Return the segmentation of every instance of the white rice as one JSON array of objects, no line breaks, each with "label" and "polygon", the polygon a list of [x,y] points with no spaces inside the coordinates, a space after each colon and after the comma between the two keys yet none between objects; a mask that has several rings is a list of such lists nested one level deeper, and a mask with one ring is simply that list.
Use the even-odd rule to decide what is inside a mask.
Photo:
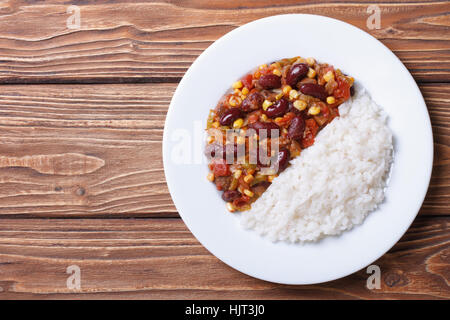
[{"label": "white rice", "polygon": [[363,222],[366,216],[383,201],[386,182],[392,159],[393,148],[391,132],[386,123],[387,116],[362,88],[357,88],[355,96],[339,107],[340,117],[336,118],[319,133],[313,146],[304,150],[301,155],[292,161],[290,167],[280,174],[266,191],[252,206],[251,210],[241,213],[241,224],[246,228],[251,229],[273,241],[299,242],[316,241],[328,235],[337,235]]}]

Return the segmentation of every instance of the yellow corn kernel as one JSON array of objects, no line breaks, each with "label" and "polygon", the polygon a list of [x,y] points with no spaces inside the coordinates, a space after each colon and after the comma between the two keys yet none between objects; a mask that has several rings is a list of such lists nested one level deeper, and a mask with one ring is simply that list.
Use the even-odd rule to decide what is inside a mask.
[{"label": "yellow corn kernel", "polygon": [[287,85],[283,87],[282,91],[285,95],[289,94],[289,93],[292,89],[293,88],[289,85]]},{"label": "yellow corn kernel", "polygon": [[241,90],[236,88],[235,90],[234,88],[234,93],[237,94],[241,94]]},{"label": "yellow corn kernel", "polygon": [[242,99],[238,97],[232,96],[231,96],[229,100],[229,104],[234,107],[235,106],[237,106],[241,104],[242,103]]},{"label": "yellow corn kernel", "polygon": [[240,175],[241,177],[242,171],[243,170],[236,170],[234,173],[234,178],[239,179]]},{"label": "yellow corn kernel", "polygon": [[241,118],[238,119],[233,122],[233,128],[237,129],[241,128],[244,122],[245,121]]},{"label": "yellow corn kernel", "polygon": [[263,64],[259,66],[258,69],[261,70],[265,68],[267,68],[267,64]]},{"label": "yellow corn kernel", "polygon": [[334,96],[328,96],[326,100],[328,104],[333,104],[337,101],[336,100]]},{"label": "yellow corn kernel", "polygon": [[299,96],[299,94],[297,90],[293,89],[289,91],[289,98],[292,100],[297,99]]},{"label": "yellow corn kernel", "polygon": [[267,122],[268,118],[266,114],[262,114],[261,116],[261,120],[265,122],[266,120]]},{"label": "yellow corn kernel", "polygon": [[238,81],[237,81],[232,84],[232,88],[237,89],[239,89],[243,87],[243,84],[241,80],[240,80]]},{"label": "yellow corn kernel", "polygon": [[[289,131],[285,128],[283,128],[282,131],[284,134],[287,134],[288,132]],[[273,150],[272,149],[272,151],[273,151]]]},{"label": "yellow corn kernel", "polygon": [[276,175],[269,175],[268,177],[268,181],[271,182],[276,178]]},{"label": "yellow corn kernel", "polygon": [[210,144],[215,141],[215,137],[213,136],[208,136],[207,139],[207,143]]},{"label": "yellow corn kernel", "polygon": [[279,122],[283,120],[283,118],[281,117],[277,117],[273,120],[276,122]]},{"label": "yellow corn kernel", "polygon": [[293,106],[300,111],[302,111],[307,108],[307,103],[305,101],[301,100],[296,100],[295,102],[294,100]]},{"label": "yellow corn kernel", "polygon": [[276,95],[276,99],[279,100],[283,97],[283,92],[280,93]]},{"label": "yellow corn kernel", "polygon": [[255,169],[248,169],[247,172],[248,174],[253,175],[255,173]]},{"label": "yellow corn kernel", "polygon": [[220,124],[218,121],[216,121],[212,123],[212,126],[215,128],[219,128]]},{"label": "yellow corn kernel", "polygon": [[281,76],[282,74],[280,70],[278,69],[274,69],[273,72],[274,75]]},{"label": "yellow corn kernel", "polygon": [[255,71],[253,75],[254,80],[255,79],[259,79],[261,77],[261,73],[259,71]]},{"label": "yellow corn kernel", "polygon": [[244,192],[244,194],[250,197],[253,197],[254,195],[255,194],[251,191],[247,189],[245,189]]},{"label": "yellow corn kernel", "polygon": [[273,104],[272,102],[268,100],[264,100],[263,104],[262,106],[264,111]]},{"label": "yellow corn kernel", "polygon": [[210,172],[209,174],[208,172],[207,179],[211,182],[213,182],[215,178],[214,173]]},{"label": "yellow corn kernel", "polygon": [[347,78],[350,82],[350,86],[352,86],[354,82],[354,78],[353,77],[349,77]]},{"label": "yellow corn kernel", "polygon": [[307,75],[307,77],[312,79],[313,78],[316,76],[316,72],[313,68],[309,68]]},{"label": "yellow corn kernel", "polygon": [[245,142],[245,137],[241,136],[238,136],[236,140],[237,144],[244,144]]},{"label": "yellow corn kernel", "polygon": [[249,89],[246,87],[245,86],[242,90],[242,94],[245,95],[247,95],[249,93]]},{"label": "yellow corn kernel", "polygon": [[328,71],[323,77],[326,82],[328,82],[333,79],[334,79],[334,73],[332,71]]},{"label": "yellow corn kernel", "polygon": [[306,61],[309,66],[313,66],[315,63],[315,59],[311,57],[310,57],[306,59]]},{"label": "yellow corn kernel", "polygon": [[235,212],[236,208],[235,207],[231,202],[227,202],[226,207],[229,212]]},{"label": "yellow corn kernel", "polygon": [[253,181],[254,177],[252,174],[249,174],[245,176],[244,179],[244,181],[247,183],[251,183],[249,182]]},{"label": "yellow corn kernel", "polygon": [[319,114],[321,110],[320,111],[320,107],[313,106],[315,107],[310,107],[308,111],[308,114],[313,115],[317,115]]}]

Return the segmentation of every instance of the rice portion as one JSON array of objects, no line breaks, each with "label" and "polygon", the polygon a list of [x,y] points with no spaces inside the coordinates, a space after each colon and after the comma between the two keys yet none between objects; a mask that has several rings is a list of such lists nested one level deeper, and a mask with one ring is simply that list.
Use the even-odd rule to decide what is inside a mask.
[{"label": "rice portion", "polygon": [[337,235],[363,222],[368,213],[375,209],[384,200],[384,190],[392,159],[393,149],[391,132],[387,125],[387,116],[363,89],[357,87],[355,96],[339,107],[340,117],[336,118],[319,133],[314,144],[303,151],[300,156],[291,161],[291,165],[275,179],[271,185],[253,205],[250,210],[241,213],[241,223],[246,229],[251,229],[273,241],[299,242],[316,241],[328,235]]}]

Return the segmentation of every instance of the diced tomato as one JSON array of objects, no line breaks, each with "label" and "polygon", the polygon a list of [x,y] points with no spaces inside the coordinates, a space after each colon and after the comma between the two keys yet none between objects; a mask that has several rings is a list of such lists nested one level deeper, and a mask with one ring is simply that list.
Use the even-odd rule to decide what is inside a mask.
[{"label": "diced tomato", "polygon": [[245,195],[242,195],[241,197],[234,200],[233,201],[233,205],[237,207],[240,207],[246,204],[250,201],[251,198]]},{"label": "diced tomato", "polygon": [[254,123],[258,121],[261,114],[261,113],[258,109],[258,111],[253,112],[249,114],[248,119],[248,123],[250,124]]},{"label": "diced tomato", "polygon": [[248,74],[242,78],[241,81],[243,84],[245,88],[246,86],[248,90],[249,88],[249,90],[253,88],[253,82],[252,84],[253,76],[252,74]]},{"label": "diced tomato", "polygon": [[228,176],[232,174],[231,173],[229,166],[224,159],[218,159],[213,161],[213,172],[216,177],[224,176]]},{"label": "diced tomato", "polygon": [[347,81],[346,81],[341,78],[337,78],[338,86],[334,91],[334,93],[333,93],[336,98],[342,98],[345,100],[347,100],[350,96],[350,86]]},{"label": "diced tomato", "polygon": [[305,122],[306,126],[305,130],[304,135],[301,142],[302,146],[302,148],[306,148],[310,146],[314,143],[314,139],[317,133],[319,127],[314,119],[307,119]]},{"label": "diced tomato", "polygon": [[295,116],[296,115],[292,112],[289,112],[285,114],[280,120],[276,122],[279,126],[285,126],[289,125],[292,120]]}]

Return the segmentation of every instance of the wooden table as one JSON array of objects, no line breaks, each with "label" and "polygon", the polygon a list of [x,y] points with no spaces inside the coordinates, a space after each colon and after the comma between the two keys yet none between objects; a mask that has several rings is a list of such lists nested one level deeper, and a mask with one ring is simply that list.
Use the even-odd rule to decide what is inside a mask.
[{"label": "wooden table", "polygon": [[[328,298],[383,298],[450,298],[450,51],[450,6],[448,1],[425,2],[420,0],[378,3],[381,13],[381,28],[369,30],[367,24],[369,2],[297,1],[244,0],[238,1],[163,0],[154,3],[128,0],[79,2],[81,28],[73,28],[75,10],[65,0],[42,1],[0,1],[0,176],[0,298],[174,298],[179,299],[218,298],[281,299]],[[318,285],[298,286],[280,285],[257,280],[231,269],[209,253],[195,239],[178,216],[165,183],[161,155],[161,142],[165,117],[172,94],[185,71],[199,54],[220,36],[245,23],[262,17],[285,13],[313,13],[341,19],[367,31],[387,45],[404,63],[417,81],[426,100],[434,129],[435,151],[434,169],[428,194],[419,215],[407,233],[395,247],[375,263],[381,267],[381,289],[366,289],[367,273],[365,269],[343,279]],[[81,269],[81,288],[67,287],[67,267],[75,265]]]}]

